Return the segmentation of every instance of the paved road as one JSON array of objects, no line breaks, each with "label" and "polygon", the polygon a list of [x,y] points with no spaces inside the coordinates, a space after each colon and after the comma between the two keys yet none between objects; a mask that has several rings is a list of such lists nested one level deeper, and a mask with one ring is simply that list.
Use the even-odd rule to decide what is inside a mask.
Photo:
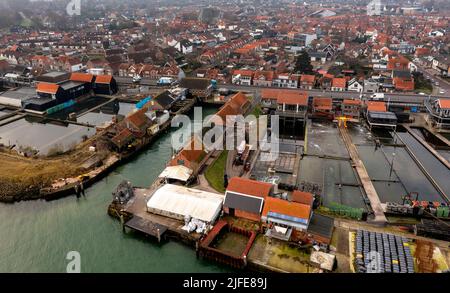
[{"label": "paved road", "polygon": [[[418,104],[422,104],[424,100],[428,96],[424,95],[412,94],[394,93],[384,94],[392,102]],[[310,96],[325,97],[331,97],[335,99],[353,98],[355,99],[360,97],[362,93],[356,92],[338,92],[318,90],[316,89],[314,90],[309,90],[307,91]],[[228,84],[220,84],[217,88],[223,88],[236,91],[243,91],[252,92],[259,98],[261,90],[266,87],[248,86],[244,86]],[[119,84],[132,84],[132,78],[128,77],[115,77],[115,78]],[[139,85],[145,85],[149,86],[156,87],[155,81],[146,78],[142,78]],[[444,81],[438,81],[447,87],[448,84],[448,89],[445,94],[441,94],[435,97],[450,98],[450,85]],[[368,98],[372,93],[364,93],[363,96]],[[305,91],[298,89],[288,89],[286,90],[301,91]],[[278,87],[273,89],[279,89]]]},{"label": "paved road", "polygon": [[[417,104],[421,104],[429,96],[423,95],[414,94],[392,93],[386,93],[385,96],[387,98],[392,102],[407,103]],[[355,98],[359,98],[361,94],[357,92],[340,92],[317,90],[307,90],[309,96],[326,97],[331,97],[334,99]],[[217,87],[237,91],[244,91],[253,92],[259,94],[264,87],[246,86],[222,84]],[[445,95],[440,95],[437,97],[446,98],[450,98],[450,92]],[[294,89],[288,89],[286,90],[299,91],[304,91],[306,90]],[[372,94],[368,93],[364,93],[363,96],[368,97]]]},{"label": "paved road", "polygon": [[[142,78],[139,83],[135,83],[143,86],[147,86],[158,87],[165,88],[162,86],[157,86],[157,81],[149,79],[150,78]],[[130,77],[124,77],[114,76],[115,79],[119,85],[122,84],[133,84],[132,78]]]},{"label": "paved road", "polygon": [[419,64],[416,64],[416,65],[421,73],[422,72],[424,76],[432,81],[433,85],[433,87],[437,87],[445,93],[442,95],[450,95],[450,82],[447,81],[437,76],[435,76],[433,70],[429,68],[425,68],[425,67]]}]

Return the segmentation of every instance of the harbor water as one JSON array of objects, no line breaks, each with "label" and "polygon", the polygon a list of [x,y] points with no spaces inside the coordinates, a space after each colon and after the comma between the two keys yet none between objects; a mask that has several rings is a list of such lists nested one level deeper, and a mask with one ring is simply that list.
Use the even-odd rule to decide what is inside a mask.
[{"label": "harbor water", "polygon": [[[197,259],[194,249],[174,241],[159,244],[155,241],[134,233],[124,234],[119,221],[107,216],[107,208],[112,199],[111,191],[123,180],[129,180],[136,186],[149,186],[162,170],[172,154],[170,132],[163,135],[151,146],[126,164],[121,166],[86,191],[86,197],[69,197],[49,202],[41,201],[31,201],[12,204],[0,204],[0,272],[66,272],[66,267],[69,261],[65,259],[69,251],[79,251],[81,258],[81,272],[224,272],[230,269],[211,262]],[[204,114],[212,114],[216,109],[204,110]]]}]

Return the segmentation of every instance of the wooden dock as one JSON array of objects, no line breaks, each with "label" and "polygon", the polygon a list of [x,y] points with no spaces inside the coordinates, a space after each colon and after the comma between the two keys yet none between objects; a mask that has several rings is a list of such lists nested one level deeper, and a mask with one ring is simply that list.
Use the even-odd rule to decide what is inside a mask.
[{"label": "wooden dock", "polygon": [[131,219],[124,224],[124,227],[127,227],[133,230],[141,232],[147,235],[155,236],[158,240],[158,242],[161,242],[161,239],[164,234],[167,230],[167,227],[157,223],[154,223],[151,221],[138,216],[133,216]]},{"label": "wooden dock", "polygon": [[[176,237],[181,239],[182,241],[193,244],[197,242],[201,238],[200,234],[194,232],[190,233],[182,229],[184,222],[182,221],[159,215],[147,212],[147,208],[146,204],[156,190],[159,186],[158,184],[154,184],[149,189],[139,188],[134,188],[134,196],[126,205],[123,209],[127,214],[133,215],[133,218],[140,218],[143,223],[147,222],[157,227],[162,227],[167,228],[163,231],[170,237]],[[145,233],[154,236],[154,234],[143,232]]]},{"label": "wooden dock", "polygon": [[379,197],[373,184],[363,163],[359,156],[358,152],[349,135],[346,128],[342,127],[339,127],[340,132],[344,142],[347,148],[355,168],[358,174],[366,194],[370,202],[370,204],[374,214],[374,218],[371,222],[381,225],[386,225],[387,219],[384,213]]}]

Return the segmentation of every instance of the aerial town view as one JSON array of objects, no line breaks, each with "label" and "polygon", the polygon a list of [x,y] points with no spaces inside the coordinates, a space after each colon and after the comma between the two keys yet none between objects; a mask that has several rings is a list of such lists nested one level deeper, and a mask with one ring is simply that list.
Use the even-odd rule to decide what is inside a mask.
[{"label": "aerial town view", "polygon": [[[17,0],[0,0],[0,273],[248,273],[424,273],[449,273],[450,266],[450,0]],[[265,288],[271,279],[257,278],[233,285]],[[184,287],[210,286],[211,290],[221,285],[189,279]]]}]

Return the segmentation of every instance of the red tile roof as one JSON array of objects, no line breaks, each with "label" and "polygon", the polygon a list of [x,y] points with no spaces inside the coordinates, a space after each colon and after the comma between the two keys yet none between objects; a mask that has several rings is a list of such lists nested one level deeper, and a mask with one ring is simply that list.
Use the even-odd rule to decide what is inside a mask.
[{"label": "red tile roof", "polygon": [[361,103],[361,101],[359,100],[348,99],[344,99],[343,104],[346,105],[360,105]]},{"label": "red tile roof", "polygon": [[315,80],[315,76],[313,75],[306,75],[304,74],[300,76],[300,82],[303,83],[314,84]]},{"label": "red tile roof", "polygon": [[403,78],[397,77],[393,79],[393,83],[395,87],[397,90],[406,91],[413,91],[415,87],[414,80],[415,79],[409,78]]},{"label": "red tile roof", "polygon": [[332,83],[332,87],[343,88],[347,87],[346,86],[346,79],[344,78],[333,78]]},{"label": "red tile roof", "polygon": [[97,83],[102,83],[107,84],[111,83],[112,79],[112,76],[110,75],[97,75],[95,81]]},{"label": "red tile roof", "polygon": [[264,99],[269,99],[276,100],[278,96],[278,95],[281,90],[277,89],[262,89],[261,92],[261,98]]},{"label": "red tile roof", "polygon": [[260,197],[268,197],[273,187],[273,185],[269,183],[257,181],[245,178],[238,177],[234,177],[229,180],[229,183],[227,187],[227,191],[235,192],[247,195],[255,196]]},{"label": "red tile roof", "polygon": [[125,119],[141,130],[143,131],[146,129],[144,129],[148,122],[149,122],[149,118],[145,115],[146,108],[144,108],[134,113],[133,113],[127,117]]},{"label": "red tile roof", "polygon": [[307,106],[308,104],[308,96],[307,94],[303,92],[290,91],[287,91],[283,92],[278,95],[277,102],[280,104],[298,105]]},{"label": "red tile roof", "polygon": [[266,81],[272,81],[274,76],[274,72],[272,71],[256,71],[254,75],[254,79],[259,79],[263,76]]},{"label": "red tile roof", "polygon": [[[250,103],[245,94],[241,92],[239,92],[233,96],[229,101],[225,103],[216,114],[218,116],[222,118],[222,122],[226,124],[226,120],[227,116],[239,115],[243,115],[245,110],[246,106]],[[218,121],[219,124],[220,126],[220,122]]]},{"label": "red tile roof", "polygon": [[319,110],[331,110],[332,108],[332,98],[324,97],[314,97],[313,101],[313,105],[314,109]]},{"label": "red tile roof", "polygon": [[50,94],[56,94],[59,88],[59,85],[56,84],[48,83],[41,82],[37,84],[37,89],[36,91],[38,92]]},{"label": "red tile roof", "polygon": [[379,101],[369,101],[368,103],[367,101],[368,111],[382,112],[386,112],[387,110],[385,102]]},{"label": "red tile roof", "polygon": [[71,81],[86,82],[92,82],[93,76],[92,74],[80,73],[75,72],[71,74],[70,79]]},{"label": "red tile roof", "polygon": [[233,75],[237,75],[240,74],[242,76],[249,76],[253,77],[254,73],[252,70],[234,70],[233,73]]},{"label": "red tile roof", "polygon": [[305,204],[311,206],[312,206],[314,199],[313,194],[312,194],[308,192],[303,192],[298,190],[294,190],[292,194],[292,201],[299,203]]},{"label": "red tile roof", "polygon": [[450,109],[450,99],[440,99],[438,100],[439,104],[439,107],[442,109]]},{"label": "red tile roof", "polygon": [[307,220],[310,218],[311,210],[311,206],[301,203],[291,202],[284,200],[272,197],[266,197],[263,210],[262,215],[266,217],[269,212],[272,212],[280,214]]}]

